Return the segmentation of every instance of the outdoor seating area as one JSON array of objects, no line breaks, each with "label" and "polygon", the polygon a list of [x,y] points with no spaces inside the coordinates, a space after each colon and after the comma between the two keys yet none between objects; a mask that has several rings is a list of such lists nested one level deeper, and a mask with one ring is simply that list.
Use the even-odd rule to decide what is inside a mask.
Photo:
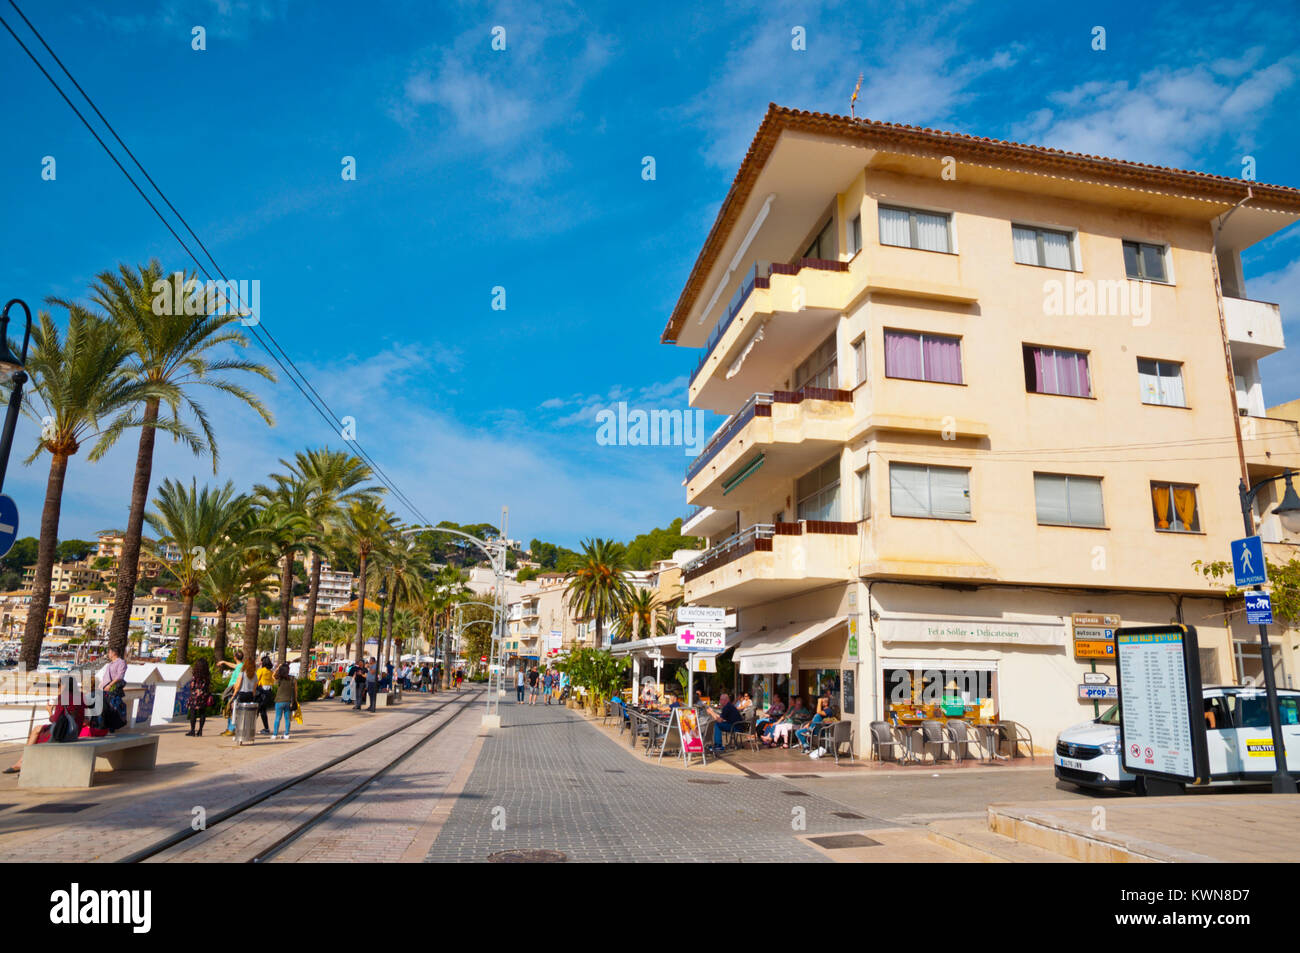
[{"label": "outdoor seating area", "polygon": [[1028,755],[1031,760],[1035,758],[1032,736],[1026,727],[1014,721],[972,722],[956,718],[936,719],[918,721],[871,721],[870,726],[870,757],[874,760],[908,765],[921,764],[933,765],[942,761],[962,763],[969,759],[989,763],[1003,762]]}]

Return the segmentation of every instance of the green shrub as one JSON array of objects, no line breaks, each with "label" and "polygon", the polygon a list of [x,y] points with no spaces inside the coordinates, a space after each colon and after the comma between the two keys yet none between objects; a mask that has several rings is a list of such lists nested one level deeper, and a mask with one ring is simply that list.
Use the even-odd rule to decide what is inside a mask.
[{"label": "green shrub", "polygon": [[299,703],[313,701],[321,697],[324,691],[324,683],[320,681],[299,679],[297,685],[297,695]]},{"label": "green shrub", "polygon": [[334,696],[340,696],[343,690],[344,679],[340,678],[336,678],[332,680],[331,686]]},{"label": "green shrub", "polygon": [[489,681],[489,675],[485,673],[479,673],[481,674],[476,674],[469,677],[468,681],[474,683],[483,683]]}]

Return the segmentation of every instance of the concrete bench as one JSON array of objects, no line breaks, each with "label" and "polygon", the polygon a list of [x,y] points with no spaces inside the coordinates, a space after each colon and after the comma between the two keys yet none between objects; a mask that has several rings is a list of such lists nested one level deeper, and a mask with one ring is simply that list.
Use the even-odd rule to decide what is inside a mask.
[{"label": "concrete bench", "polygon": [[150,770],[155,767],[159,737],[155,735],[120,734],[96,738],[81,738],[73,742],[30,744],[24,747],[18,787],[92,787],[93,781],[96,758],[106,759],[113,770]]},{"label": "concrete bench", "polygon": [[389,707],[400,704],[402,692],[379,692],[376,697],[376,708]]}]

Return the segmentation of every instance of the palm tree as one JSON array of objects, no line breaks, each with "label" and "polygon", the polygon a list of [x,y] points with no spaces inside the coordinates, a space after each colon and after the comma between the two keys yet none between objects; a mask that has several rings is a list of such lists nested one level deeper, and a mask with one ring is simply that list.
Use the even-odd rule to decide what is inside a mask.
[{"label": "palm tree", "polygon": [[33,350],[26,366],[34,381],[26,411],[41,422],[41,435],[28,464],[47,451],[51,459],[42,517],[33,590],[19,658],[32,671],[38,666],[49,604],[52,569],[55,560],[63,490],[68,463],[87,438],[97,438],[88,456],[93,462],[102,456],[130,422],[132,406],[156,392],[152,384],[129,379],[121,371],[128,354],[112,325],[79,306],[70,304],[66,338],[46,312],[40,313],[33,334]]},{"label": "palm tree", "polygon": [[672,587],[667,598],[659,601],[656,607],[656,621],[654,635],[659,636],[673,635],[676,625],[676,613],[684,601],[684,589],[682,585],[677,584]]},{"label": "palm tree", "polygon": [[[385,541],[385,545],[372,554],[372,580],[383,586],[386,591],[387,632],[383,645],[392,640],[395,614],[399,605],[406,606],[417,604],[422,600],[423,582],[419,574],[421,556],[400,535],[400,526],[394,525],[394,533]],[[391,660],[391,651],[386,651],[384,656]]]},{"label": "palm tree", "polygon": [[262,507],[251,504],[232,529],[231,537],[242,544],[239,557],[238,590],[244,601],[245,616],[242,635],[242,649],[246,659],[256,657],[260,624],[261,599],[266,593],[275,574],[276,566],[270,540],[274,535],[274,518]]},{"label": "palm tree", "polygon": [[293,480],[306,485],[305,514],[311,533],[304,539],[306,549],[313,555],[302,640],[301,659],[305,665],[313,640],[323,560],[329,546],[329,537],[337,525],[346,506],[364,497],[377,495],[375,487],[362,486],[372,478],[372,471],[357,456],[343,452],[323,448],[297,452],[292,462],[281,460]]},{"label": "palm tree", "polygon": [[359,565],[357,576],[359,586],[356,621],[356,648],[355,661],[361,662],[365,643],[363,632],[364,607],[366,599],[368,563],[372,553],[384,544],[391,532],[392,521],[391,514],[372,498],[368,497],[351,503],[344,512],[339,524],[339,534],[344,545],[357,554]]},{"label": "palm tree", "polygon": [[277,485],[273,488],[260,485],[254,489],[260,504],[266,509],[269,520],[268,539],[273,545],[277,561],[280,566],[280,623],[276,646],[276,665],[286,662],[290,620],[292,611],[293,567],[296,553],[303,539],[314,530],[306,513],[308,488],[304,482],[280,475],[272,475]]},{"label": "palm tree", "polygon": [[639,638],[649,638],[652,631],[652,619],[661,607],[656,593],[652,590],[639,588],[631,590],[628,600],[617,615],[619,626],[619,636],[618,641],[623,642]]},{"label": "palm tree", "polygon": [[[188,664],[191,619],[195,598],[199,593],[210,553],[214,553],[248,505],[247,497],[237,493],[231,480],[218,490],[206,487],[200,492],[193,478],[188,489],[178,482],[168,479],[161,484],[155,502],[156,511],[145,514],[147,522],[160,538],[160,544],[149,554],[160,560],[168,573],[177,581],[183,605],[177,653],[177,663]],[[180,550],[180,559],[171,562],[163,557],[162,542],[170,542]]]},{"label": "palm tree", "polygon": [[201,579],[201,590],[213,603],[218,615],[217,629],[214,639],[214,660],[225,661],[228,633],[228,615],[238,604],[243,582],[242,548],[227,539],[214,551],[210,551],[206,571]]},{"label": "palm tree", "polygon": [[603,646],[604,619],[616,617],[631,596],[631,590],[626,577],[626,549],[621,543],[603,539],[582,541],[582,554],[566,590],[571,610],[577,619],[594,619],[596,627],[595,648]]},{"label": "palm tree", "polygon": [[[148,394],[138,401],[139,412],[120,424],[141,426],[129,513],[124,537],[108,640],[110,648],[124,650],[138,574],[144,515],[151,479],[156,426],[162,422],[197,455],[210,454],[215,474],[218,463],[218,446],[205,409],[195,400],[195,392],[203,386],[231,396],[251,407],[270,425],[272,415],[255,395],[231,379],[233,374],[250,373],[274,382],[275,374],[258,362],[231,356],[217,357],[213,352],[223,348],[247,346],[247,337],[232,324],[240,320],[238,313],[161,316],[154,308],[159,283],[167,280],[157,259],[136,269],[120,263],[117,270],[102,271],[90,289],[90,298],[106,312],[130,353],[125,367],[133,381],[151,386]],[[191,276],[183,278],[187,293],[196,289],[198,280]],[[192,416],[201,432],[194,432],[182,418]]]}]

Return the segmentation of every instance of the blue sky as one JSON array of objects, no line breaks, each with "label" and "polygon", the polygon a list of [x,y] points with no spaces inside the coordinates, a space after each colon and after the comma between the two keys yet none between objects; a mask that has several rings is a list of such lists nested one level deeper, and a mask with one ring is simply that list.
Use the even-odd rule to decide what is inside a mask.
[{"label": "blue sky", "polygon": [[[356,417],[358,438],[429,518],[494,522],[509,504],[512,536],[573,544],[589,534],[626,539],[685,512],[682,449],[597,446],[596,413],[621,401],[644,408],[681,408],[698,352],[660,345],[657,338],[768,102],[843,113],[858,73],[866,74],[857,114],[1236,176],[1245,154],[1256,157],[1258,180],[1300,186],[1300,12],[1293,3],[1234,3],[1210,14],[1172,4],[923,3],[602,5],[162,0],[26,3],[22,7],[232,277],[260,280],[262,319],[339,414]],[[7,33],[0,32],[5,147],[0,150],[0,207],[5,211],[0,293],[5,297],[80,296],[97,271],[158,256],[170,269],[190,264],[177,245]],[[301,446],[342,443],[288,384],[259,387],[278,418],[273,429],[228,401],[209,399],[222,445],[220,478],[251,486]],[[95,465],[76,457],[69,468],[61,536],[84,536],[125,522],[135,436]],[[1289,338],[1300,347],[1300,229],[1293,228],[1253,249],[1244,259],[1250,297],[1281,302]],[[43,501],[47,462],[21,466],[35,436],[33,422],[22,422],[6,486],[31,532]],[[1281,354],[1262,364],[1269,404],[1300,396],[1300,363]],[[212,466],[161,440],[154,475],[212,479]],[[42,157],[56,157],[57,179],[41,181]],[[357,180],[341,180],[342,157],[356,157]],[[207,50],[191,50],[193,26],[206,28]],[[1091,50],[1093,26],[1106,27],[1106,50]],[[793,27],[806,29],[807,50],[791,50]],[[492,27],[505,27],[506,51],[492,50]],[[655,156],[656,180],[640,178],[645,155]],[[491,310],[495,286],[506,288],[506,310]],[[29,36],[7,4],[0,12],[25,39]]]}]

